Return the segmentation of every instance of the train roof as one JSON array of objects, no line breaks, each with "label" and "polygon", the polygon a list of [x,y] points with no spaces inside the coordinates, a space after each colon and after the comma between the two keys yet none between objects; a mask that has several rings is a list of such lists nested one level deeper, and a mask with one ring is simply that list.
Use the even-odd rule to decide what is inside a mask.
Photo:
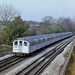
[{"label": "train roof", "polygon": [[38,41],[40,38],[44,39],[42,38],[47,37],[47,35],[38,35],[34,36],[30,36],[26,37],[17,38],[17,40],[25,40],[29,42],[32,42],[36,40]]},{"label": "train roof", "polygon": [[34,36],[22,37],[15,39],[16,40],[25,40],[29,42],[29,43],[40,40],[40,37],[42,39],[50,37],[54,37],[65,34],[71,33],[72,32],[67,32],[65,33],[57,33],[51,34],[39,35]]}]

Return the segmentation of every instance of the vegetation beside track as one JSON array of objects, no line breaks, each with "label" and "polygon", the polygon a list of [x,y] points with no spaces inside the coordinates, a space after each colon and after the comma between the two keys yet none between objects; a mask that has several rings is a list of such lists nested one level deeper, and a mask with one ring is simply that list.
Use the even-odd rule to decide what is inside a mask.
[{"label": "vegetation beside track", "polygon": [[6,45],[0,45],[0,57],[1,57],[8,54],[12,54],[12,46]]},{"label": "vegetation beside track", "polygon": [[67,70],[66,75],[75,75],[75,47],[72,53],[71,59]]}]

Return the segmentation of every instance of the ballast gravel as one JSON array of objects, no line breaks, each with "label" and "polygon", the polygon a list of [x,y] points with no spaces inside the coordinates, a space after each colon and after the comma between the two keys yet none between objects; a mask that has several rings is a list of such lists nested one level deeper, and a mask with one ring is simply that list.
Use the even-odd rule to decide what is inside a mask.
[{"label": "ballast gravel", "polygon": [[[49,67],[45,67],[47,68],[40,74],[43,75],[59,75],[60,72],[62,67],[63,66],[66,59],[65,60],[66,56],[65,58],[65,53],[67,53],[67,51],[70,51],[75,41],[72,42],[65,48],[63,52],[56,57],[48,66]],[[31,63],[44,54],[58,45],[58,44],[52,47],[48,48],[44,51],[32,58],[26,61],[24,61],[20,64],[14,68],[13,68],[9,71],[3,74],[4,75],[14,75],[22,69]]]},{"label": "ballast gravel", "polygon": [[10,57],[14,56],[14,54],[9,54],[7,55],[6,55],[2,57],[0,57],[0,61],[1,61]]},{"label": "ballast gravel", "polygon": [[7,75],[14,75],[22,69],[37,59],[43,55],[47,52],[51,50],[57,46],[59,44],[55,44],[57,45],[51,46],[51,47],[44,50],[44,51],[32,58],[27,61],[25,61],[19,65],[15,68],[4,74]]},{"label": "ballast gravel", "polygon": [[[46,66],[46,69],[40,74],[43,75],[60,75],[60,73],[63,67],[67,57],[70,51],[74,44],[75,40],[73,41],[68,45],[66,47],[63,52],[56,57],[49,65],[47,68]],[[65,57],[65,55],[66,55],[66,56]]]}]

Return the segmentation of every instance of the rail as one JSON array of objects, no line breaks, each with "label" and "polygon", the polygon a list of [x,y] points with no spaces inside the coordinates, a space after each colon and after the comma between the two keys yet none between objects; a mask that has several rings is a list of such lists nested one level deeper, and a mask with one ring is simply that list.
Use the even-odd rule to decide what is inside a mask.
[{"label": "rail", "polygon": [[13,56],[4,60],[0,61],[0,72],[3,71],[8,68],[12,66],[25,59],[26,58],[16,57],[18,56]]},{"label": "rail", "polygon": [[73,46],[68,56],[66,61],[60,74],[61,75],[65,75],[69,62],[70,61],[72,52],[74,48],[74,43]]},{"label": "rail", "polygon": [[[17,75],[36,75],[40,74],[43,69],[55,58],[58,54],[62,52],[66,45],[67,45],[75,38],[73,37],[71,38],[66,41],[62,43],[58,46],[52,50],[41,57],[36,60],[26,67],[19,72],[15,74]],[[68,41],[68,42],[67,43],[67,41]]]}]

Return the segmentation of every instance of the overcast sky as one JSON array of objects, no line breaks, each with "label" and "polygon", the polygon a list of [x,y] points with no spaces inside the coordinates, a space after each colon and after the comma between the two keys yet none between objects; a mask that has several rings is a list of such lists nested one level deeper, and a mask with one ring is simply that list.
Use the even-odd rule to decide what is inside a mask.
[{"label": "overcast sky", "polygon": [[72,19],[73,15],[75,18],[75,0],[0,0],[0,4],[9,4],[13,6],[15,8],[20,11],[22,19],[27,20],[42,21],[42,18],[45,16],[49,16],[47,15],[52,16],[55,18],[62,17],[62,16],[67,17],[71,17]]}]

